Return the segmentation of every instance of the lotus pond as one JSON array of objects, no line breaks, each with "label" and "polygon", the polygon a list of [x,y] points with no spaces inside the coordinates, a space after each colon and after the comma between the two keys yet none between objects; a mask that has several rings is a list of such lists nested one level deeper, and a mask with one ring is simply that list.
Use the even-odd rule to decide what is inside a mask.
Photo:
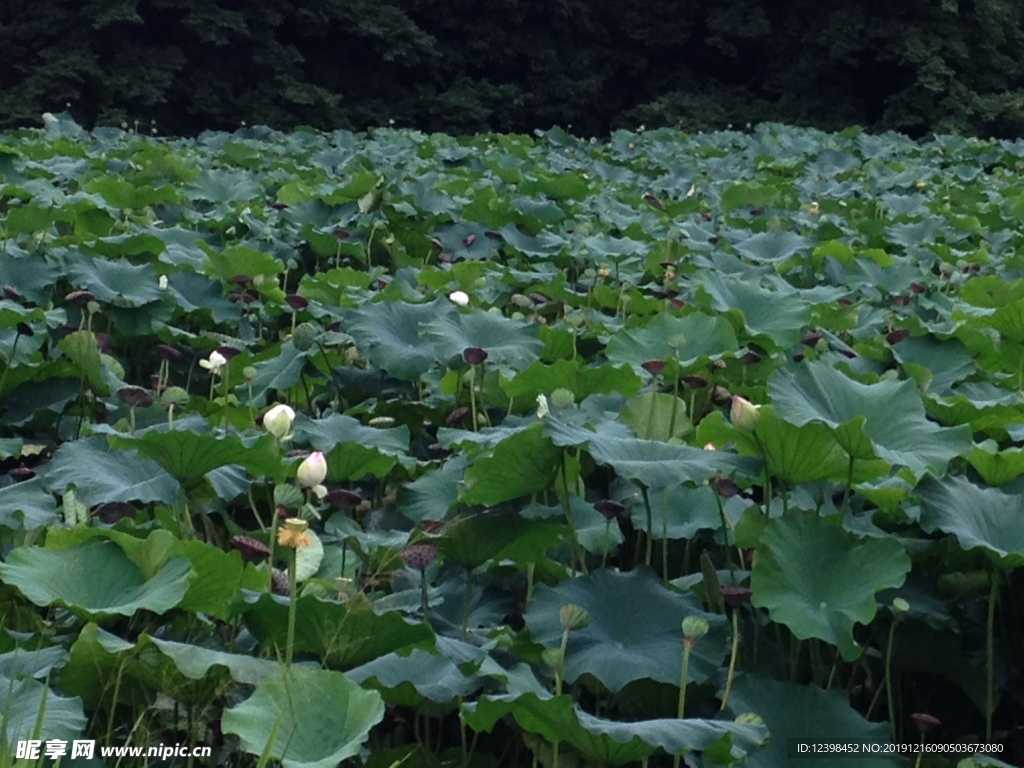
[{"label": "lotus pond", "polygon": [[[53,764],[17,755],[18,741],[94,739],[98,746],[210,745],[214,758],[61,758],[59,765],[187,765],[391,768],[561,766],[1004,766],[1024,763],[1024,143],[820,132],[775,125],[697,136],[664,130],[617,134],[600,143],[563,133],[456,137],[387,129],[363,135],[249,128],[184,140],[81,127],[62,114],[41,129],[0,134],[0,286],[0,764]],[[858,745],[857,752],[793,758],[798,740]]]}]

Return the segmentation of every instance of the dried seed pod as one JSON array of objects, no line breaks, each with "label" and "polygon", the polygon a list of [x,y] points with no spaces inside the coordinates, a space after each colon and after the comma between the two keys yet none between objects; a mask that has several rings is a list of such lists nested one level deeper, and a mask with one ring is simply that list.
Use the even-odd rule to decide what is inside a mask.
[{"label": "dried seed pod", "polygon": [[245,562],[256,562],[270,556],[270,550],[268,546],[259,540],[249,536],[243,535],[236,535],[231,538],[231,542],[241,553]]}]

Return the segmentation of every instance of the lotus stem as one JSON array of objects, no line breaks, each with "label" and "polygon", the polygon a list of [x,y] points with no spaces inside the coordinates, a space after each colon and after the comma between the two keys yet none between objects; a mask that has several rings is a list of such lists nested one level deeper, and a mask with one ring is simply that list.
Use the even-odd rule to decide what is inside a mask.
[{"label": "lotus stem", "polygon": [[289,553],[289,608],[286,647],[285,669],[290,670],[293,658],[298,595],[297,590],[297,547],[288,547]]},{"label": "lotus stem", "polygon": [[468,636],[468,627],[471,609],[473,584],[472,575],[472,568],[466,567],[466,588],[463,607],[463,611],[461,629],[461,638],[464,639]]},{"label": "lotus stem", "polygon": [[586,574],[587,570],[585,560],[585,555],[579,543],[574,522],[569,495],[568,478],[567,454],[563,450],[562,457],[562,505],[570,530],[573,560],[578,560],[583,573]]},{"label": "lotus stem", "polygon": [[475,391],[475,366],[470,366],[470,384],[469,386],[470,392],[472,425],[474,431],[478,431],[478,420]]},{"label": "lotus stem", "polygon": [[731,612],[732,614],[732,643],[730,659],[727,675],[727,680],[721,704],[720,710],[724,711],[727,705],[734,677],[738,653],[739,639],[738,608],[733,608]]},{"label": "lotus stem", "polygon": [[652,511],[646,486],[641,484],[640,489],[646,512],[646,533],[647,539],[646,543],[645,564],[649,567],[651,566],[653,547],[653,532]]},{"label": "lotus stem", "polygon": [[993,568],[988,605],[986,633],[986,741],[991,743],[992,735],[992,724],[994,705],[994,629],[995,605],[998,597],[999,577],[999,572]]},{"label": "lotus stem", "polygon": [[846,483],[840,509],[840,515],[844,515],[847,510],[852,486],[855,458],[851,455],[849,458]]}]

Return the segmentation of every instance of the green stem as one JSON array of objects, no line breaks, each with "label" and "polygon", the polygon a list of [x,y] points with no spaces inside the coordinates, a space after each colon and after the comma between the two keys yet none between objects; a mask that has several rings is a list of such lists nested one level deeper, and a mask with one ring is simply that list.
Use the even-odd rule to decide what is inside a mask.
[{"label": "green stem", "polygon": [[271,530],[268,544],[269,552],[267,566],[268,564],[268,592],[273,594],[273,573],[277,533],[280,519],[275,508],[272,513]]},{"label": "green stem", "polygon": [[739,609],[732,609],[732,643],[730,660],[727,675],[727,680],[721,704],[720,710],[724,711],[727,705],[735,672],[736,664],[738,655],[739,637],[738,615]]},{"label": "green stem", "polygon": [[573,558],[579,561],[582,572],[587,575],[587,569],[585,561],[585,554],[581,549],[576,532],[571,506],[569,492],[567,472],[567,455],[564,450],[562,453],[562,502],[563,508],[570,530]]},{"label": "green stem", "polygon": [[421,606],[425,623],[429,623],[428,585],[425,572],[425,569],[420,571],[421,575]]},{"label": "green stem", "polygon": [[17,347],[21,334],[16,330],[15,338],[12,347],[10,357],[4,369],[2,376],[0,376],[0,394],[4,393],[3,392],[8,373],[13,366]]},{"label": "green stem", "polygon": [[478,430],[478,420],[475,391],[475,366],[471,366],[470,371],[470,390],[471,408],[472,424],[474,432]]},{"label": "green stem", "polygon": [[289,609],[287,633],[285,666],[286,670],[290,669],[293,657],[298,595],[297,590],[297,549],[289,546]]},{"label": "green stem", "polygon": [[468,636],[468,626],[471,609],[473,584],[472,575],[472,569],[466,567],[466,587],[464,600],[461,630],[461,638],[464,639]]},{"label": "green stem", "polygon": [[668,489],[664,489],[662,497],[662,560],[663,582],[667,585],[669,580],[668,575],[668,538],[667,534],[668,516]]},{"label": "green stem", "polygon": [[897,618],[894,616],[890,625],[890,630],[888,636],[885,663],[884,681],[886,690],[887,704],[889,711],[889,718],[892,737],[895,742],[896,736],[896,717],[892,681],[892,654]]},{"label": "green stem", "polygon": [[673,388],[673,398],[670,419],[669,432],[667,438],[669,441],[674,436],[679,400],[679,383],[678,370],[676,376],[675,376]]},{"label": "green stem", "polygon": [[653,542],[653,533],[652,512],[649,500],[648,492],[646,486],[642,485],[640,487],[646,513],[646,535],[647,539],[646,544],[645,563],[649,568],[652,560]]},{"label": "green stem", "polygon": [[995,605],[998,597],[999,571],[993,570],[991,578],[991,586],[988,604],[986,635],[986,741],[991,743],[992,735],[992,721],[994,706],[994,631]]},{"label": "green stem", "polygon": [[847,509],[851,492],[853,477],[855,458],[851,455],[849,458],[846,483],[840,509],[839,511],[841,516],[844,515]]},{"label": "green stem", "polygon": [[[681,668],[680,683],[679,682],[680,689],[677,707],[677,718],[681,719],[684,718],[686,695],[686,690],[688,682],[689,660],[693,642],[684,637]],[[673,759],[673,768],[679,768],[681,756],[677,753]]]},{"label": "green stem", "polygon": [[[728,530],[729,532],[729,527],[722,502],[721,497],[716,490],[714,495],[719,513],[723,532],[723,541],[727,566],[730,572],[733,586],[736,585],[735,567],[731,557]],[[740,562],[742,566],[742,556]]]}]

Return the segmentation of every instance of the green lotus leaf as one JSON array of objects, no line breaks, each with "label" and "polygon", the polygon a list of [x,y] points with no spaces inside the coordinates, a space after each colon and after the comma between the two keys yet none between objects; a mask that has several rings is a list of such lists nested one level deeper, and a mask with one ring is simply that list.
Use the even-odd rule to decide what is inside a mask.
[{"label": "green lotus leaf", "polygon": [[722,757],[727,764],[749,757],[767,741],[767,731],[763,727],[723,721],[696,719],[662,719],[625,723],[594,716],[580,709],[569,696],[550,697],[527,692],[516,696],[483,696],[479,701],[463,706],[463,716],[469,726],[477,731],[490,732],[499,719],[510,713],[529,734],[539,734],[548,744],[537,742],[534,748],[540,750],[543,762],[550,765],[550,742],[563,742],[572,746],[586,758],[604,765],[636,764],[660,748],[671,754],[685,754],[696,750]]},{"label": "green lotus leaf", "polygon": [[369,304],[365,304],[351,314],[351,319],[347,329],[355,340],[358,347],[372,364],[387,371],[396,378],[408,381],[416,381],[425,373],[433,367],[439,356],[434,344],[426,336],[426,326],[444,306],[440,301],[429,304],[410,304],[393,300]]},{"label": "green lotus leaf", "polygon": [[72,332],[58,342],[57,346],[74,365],[80,374],[98,394],[105,395],[109,394],[111,388],[105,370],[104,362],[97,345],[95,333],[85,330],[77,330]]},{"label": "green lotus leaf", "polygon": [[170,559],[151,579],[146,579],[141,569],[133,563],[119,546],[109,542],[91,541],[79,546],[56,551],[35,547],[19,547],[12,551],[5,562],[0,564],[0,580],[17,588],[30,600],[40,606],[60,604],[85,615],[101,617],[113,614],[130,616],[140,610],[163,613],[177,606],[187,592],[191,567],[189,561],[182,557]]},{"label": "green lotus leaf", "polygon": [[803,251],[808,250],[813,242],[809,239],[789,231],[776,230],[754,234],[733,244],[734,249],[742,255],[757,263],[780,263]]},{"label": "green lotus leaf", "polygon": [[450,522],[438,542],[446,557],[469,569],[478,567],[518,542],[520,547],[548,549],[558,545],[561,532],[553,529],[542,521],[529,521],[515,512],[499,511],[491,511],[461,516]]},{"label": "green lotus leaf", "polygon": [[48,491],[42,477],[35,478],[0,489],[0,527],[15,529],[36,530],[57,521],[56,502],[52,493]]},{"label": "green lotus leaf", "polygon": [[629,400],[620,415],[622,421],[634,429],[638,436],[644,439],[668,442],[673,439],[679,440],[694,429],[687,415],[687,406],[685,401],[669,393],[657,392],[646,392],[634,396]]},{"label": "green lotus leaf", "polygon": [[675,359],[684,367],[692,365],[703,359],[717,359],[738,349],[738,342],[731,325],[722,317],[696,313],[681,317],[661,313],[641,328],[619,330],[608,339],[607,358],[614,363],[628,363],[639,366],[648,361]]},{"label": "green lotus leaf", "polygon": [[707,451],[690,446],[670,444],[655,440],[646,440],[632,436],[629,428],[621,424],[606,422],[599,424],[595,431],[551,417],[546,419],[544,430],[558,446],[583,445],[597,462],[612,466],[619,476],[659,490],[687,482],[701,484],[716,473],[730,475],[735,472],[756,478],[760,473],[760,463],[757,459],[719,451]]},{"label": "green lotus leaf", "polygon": [[401,486],[397,492],[397,505],[401,513],[415,522],[425,518],[444,519],[452,505],[458,499],[458,485],[467,463],[464,457],[454,456],[439,467],[429,469],[416,479]]},{"label": "green lotus leaf", "polygon": [[942,428],[927,420],[919,391],[913,381],[881,381],[875,384],[860,384],[824,362],[805,362],[795,370],[779,370],[769,379],[769,396],[776,411],[783,419],[799,426],[812,422],[821,422],[832,428],[840,444],[847,453],[858,459],[878,456],[894,464],[908,467],[918,474],[932,468],[943,469],[952,458],[970,447],[970,432],[966,427]]},{"label": "green lotus leaf", "polygon": [[685,595],[665,587],[650,569],[642,567],[626,573],[616,573],[604,568],[587,576],[566,580],[554,587],[537,585],[525,618],[532,640],[547,647],[559,647],[563,629],[558,612],[566,603],[579,605],[591,614],[590,625],[569,634],[563,678],[570,683],[587,674],[592,675],[612,691],[619,691],[630,681],[648,678],[662,682],[678,684],[681,671],[682,637],[681,623],[688,616],[704,617],[712,630],[696,643],[690,658],[689,674],[692,681],[704,681],[716,671],[726,654],[726,634],[724,618],[703,612],[700,601],[692,594]]},{"label": "green lotus leaf", "polygon": [[465,504],[480,504],[491,505],[540,492],[551,487],[561,465],[562,450],[552,443],[544,433],[540,424],[535,424],[501,440],[489,455],[477,457],[464,473],[465,490],[460,497]]},{"label": "green lotus leaf", "polygon": [[[825,690],[815,686],[797,685],[772,679],[762,675],[741,674],[736,677],[729,701],[729,710],[735,714],[754,713],[762,719],[770,735],[767,748],[750,755],[743,764],[752,768],[775,768],[796,762],[809,768],[833,768],[838,762],[834,756],[797,756],[791,749],[793,740],[807,740],[890,743],[891,735],[888,723],[871,723],[851,707],[841,690]],[[858,755],[844,755],[841,764],[853,768],[896,768],[902,764],[901,759],[884,755],[865,757]]]},{"label": "green lotus leaf", "polygon": [[[334,667],[349,667],[361,664],[400,648],[415,647],[430,649],[434,648],[434,632],[425,623],[412,623],[395,611],[377,613],[365,599],[350,599],[345,603],[329,602],[309,595],[298,598],[294,652],[318,654],[325,664]],[[269,595],[263,594],[245,610],[244,622],[264,647],[283,654],[287,638],[288,606],[280,604]]]},{"label": "green lotus leaf", "polygon": [[98,301],[121,307],[136,307],[159,300],[162,294],[158,286],[158,275],[151,264],[136,265],[125,259],[114,260],[93,258],[79,258],[68,261],[68,278],[77,289],[85,289],[93,293]]},{"label": "green lotus leaf", "polygon": [[224,711],[222,725],[224,732],[236,734],[247,752],[280,760],[284,768],[334,768],[342,761],[358,753],[371,728],[384,718],[384,704],[378,693],[364,690],[341,673],[331,670],[294,668],[261,682],[251,697],[241,704]]},{"label": "green lotus leaf", "polygon": [[90,506],[113,501],[129,501],[172,503],[178,498],[178,483],[155,462],[141,458],[132,450],[113,451],[108,448],[104,439],[98,436],[92,436],[64,444],[58,449],[43,475],[50,488],[60,494],[69,485],[74,485],[82,501]]},{"label": "green lotus leaf", "polygon": [[[777,347],[786,347],[796,343],[801,335],[801,328],[807,324],[810,314],[810,302],[801,293],[785,283],[776,283],[769,289],[769,281],[760,282],[711,272],[700,276],[700,285],[709,297],[708,302],[712,308],[724,313],[738,313],[748,331],[762,339],[770,339]],[[722,322],[726,318],[717,318]]]},{"label": "green lotus leaf", "polygon": [[59,674],[60,685],[66,691],[81,697],[92,710],[103,702],[121,704],[148,706],[159,693],[196,705],[206,704],[235,682],[253,685],[280,672],[280,666],[276,660],[223,652],[192,644],[167,641],[142,634],[133,644],[90,623],[83,628],[72,645],[69,659]]},{"label": "green lotus leaf", "polygon": [[[255,174],[250,172],[222,169],[206,170],[184,187],[183,192],[194,200],[201,200],[218,203],[245,202],[263,194],[263,189]],[[245,273],[240,271],[234,274]]]},{"label": "green lotus leaf", "polygon": [[184,485],[194,485],[213,470],[229,465],[240,465],[254,476],[266,476],[279,481],[284,477],[285,471],[277,441],[270,435],[263,435],[254,441],[247,442],[235,435],[218,436],[210,432],[195,432],[187,429],[150,430],[140,437],[110,435],[107,440],[114,448],[133,448],[144,458],[153,460]]},{"label": "green lotus leaf", "polygon": [[850,661],[859,657],[863,649],[853,638],[855,623],[870,623],[877,611],[876,592],[901,585],[910,569],[910,560],[899,541],[893,538],[855,541],[841,528],[838,516],[824,518],[812,513],[791,511],[783,517],[770,520],[764,529],[751,577],[752,603],[767,610],[772,619],[785,625],[800,639],[817,637],[838,647],[844,659]]},{"label": "green lotus leaf", "polygon": [[81,698],[63,696],[48,688],[46,684],[31,678],[12,679],[0,674],[0,737],[9,750],[20,741],[30,739],[64,740],[68,742],[81,736],[87,725],[87,719]]},{"label": "green lotus leaf", "polygon": [[507,366],[514,369],[524,369],[537,357],[544,344],[539,340],[536,326],[508,318],[496,313],[476,311],[466,313],[458,312],[450,302],[448,307],[441,305],[432,320],[426,324],[425,330],[442,360],[461,356],[466,348],[479,347],[488,353],[486,365]]},{"label": "green lotus leaf", "polygon": [[984,443],[974,445],[966,456],[967,460],[978,472],[986,483],[994,486],[1003,485],[1013,480],[1024,473],[1024,448],[1011,448],[1000,451],[995,441],[987,439]]},{"label": "green lotus leaf", "polygon": [[572,392],[578,402],[593,394],[609,394],[615,392],[630,396],[641,388],[642,381],[629,365],[594,365],[582,367],[577,360],[560,359],[548,364],[538,359],[510,379],[502,379],[501,387],[507,396],[514,398],[522,397],[532,400],[539,394],[546,394],[561,388]]},{"label": "green lotus leaf", "polygon": [[1008,494],[996,488],[980,488],[963,477],[950,477],[940,480],[929,478],[921,483],[918,489],[921,495],[921,526],[928,532],[939,530],[954,535],[964,550],[981,547],[989,557],[1011,568],[1024,564],[1024,498],[1019,494]]}]

